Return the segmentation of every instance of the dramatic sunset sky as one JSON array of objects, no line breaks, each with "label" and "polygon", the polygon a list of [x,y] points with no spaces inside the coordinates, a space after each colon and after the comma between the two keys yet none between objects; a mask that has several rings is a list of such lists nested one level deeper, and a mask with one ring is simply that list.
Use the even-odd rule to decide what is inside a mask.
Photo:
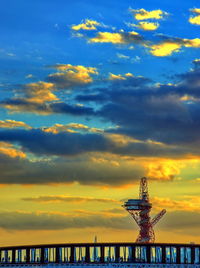
[{"label": "dramatic sunset sky", "polygon": [[192,242],[200,243],[200,197],[199,193],[200,187],[200,2],[193,0],[176,1],[140,0],[115,1],[111,0],[8,0],[1,3],[0,15],[1,19],[0,68],[0,222],[0,245],[71,242],[93,242],[95,234],[99,241],[135,241],[138,231],[136,224],[121,206],[125,199],[138,197],[140,177],[148,176],[150,196],[154,206],[152,216],[165,207],[167,213],[155,229],[157,242]]}]

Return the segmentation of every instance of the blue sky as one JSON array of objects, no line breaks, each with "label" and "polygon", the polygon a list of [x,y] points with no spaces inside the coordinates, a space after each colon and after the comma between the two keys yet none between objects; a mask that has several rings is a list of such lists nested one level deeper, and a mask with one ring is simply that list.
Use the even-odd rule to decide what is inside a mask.
[{"label": "blue sky", "polygon": [[[176,65],[176,70],[174,70],[174,64],[169,59],[152,57],[144,52],[144,49],[138,49],[129,51],[126,47],[116,48],[109,44],[99,45],[90,45],[78,38],[73,38],[70,29],[71,24],[78,24],[86,18],[96,20],[117,29],[127,29],[125,22],[136,23],[127,8],[139,9],[145,7],[147,10],[160,9],[169,13],[168,17],[160,23],[160,28],[155,32],[146,33],[143,31],[139,31],[144,35],[151,39],[156,39],[155,34],[163,34],[169,36],[184,38],[196,38],[198,30],[198,26],[192,25],[187,22],[190,15],[189,9],[195,7],[198,3],[195,1],[184,1],[181,5],[164,1],[162,4],[157,1],[128,1],[121,3],[119,2],[109,1],[109,4],[103,1],[76,1],[75,3],[64,1],[20,1],[16,2],[12,1],[8,1],[1,6],[1,15],[3,23],[1,25],[2,45],[1,50],[2,66],[4,71],[6,69],[11,72],[10,64],[12,64],[13,73],[17,69],[18,73],[11,77],[18,83],[24,83],[24,75],[30,72],[35,74],[41,80],[46,73],[45,65],[69,62],[74,65],[78,64],[96,66],[103,63],[105,72],[114,70],[120,71],[122,67],[109,65],[107,60],[117,60],[116,53],[126,54],[132,57],[140,55],[142,63],[136,65],[129,62],[122,62],[124,70],[132,70],[141,75],[145,74],[160,80],[164,78],[160,77],[167,71],[179,73],[186,70],[190,64],[192,59],[198,55],[198,50],[192,51],[189,49],[183,57],[183,53],[176,54],[172,57],[180,61]],[[7,73],[4,78],[6,82],[6,76],[10,82],[10,78]],[[7,55],[5,53],[17,55],[14,57]],[[153,63],[155,71],[150,70]]]},{"label": "blue sky", "polygon": [[[4,88],[8,88],[12,89],[28,83],[43,80],[52,71],[47,66],[59,63],[69,63],[73,65],[80,65],[98,67],[101,77],[105,77],[109,72],[118,74],[129,72],[147,77],[157,82],[173,82],[173,75],[188,71],[192,66],[192,60],[198,57],[198,49],[188,48],[178,53],[165,57],[157,57],[153,56],[143,47],[137,46],[133,49],[129,49],[130,45],[115,46],[109,43],[102,44],[88,44],[87,41],[80,38],[73,37],[74,33],[71,29],[71,25],[76,25],[87,19],[95,20],[105,25],[105,28],[100,27],[100,30],[116,32],[123,28],[126,31],[135,30],[147,40],[160,40],[159,33],[170,37],[191,38],[196,38],[199,26],[188,23],[188,19],[191,14],[190,9],[196,7],[196,1],[184,1],[181,5],[164,1],[162,4],[157,1],[145,1],[141,2],[137,1],[115,2],[109,1],[109,3],[102,1],[78,1],[74,2],[60,1],[28,1],[8,2],[2,4],[1,13],[2,20],[1,29],[2,42],[0,54],[1,60],[1,85],[3,96],[11,93]],[[159,21],[160,27],[155,31],[144,31],[133,27],[130,29],[125,23],[138,24],[129,9],[140,9],[145,7],[146,10],[155,10],[160,9],[168,13],[165,19]],[[93,31],[88,31],[88,35],[94,35]],[[121,54],[130,58],[119,58]],[[5,112],[2,112],[2,116],[6,118]],[[25,78],[31,74],[32,78]]]}]

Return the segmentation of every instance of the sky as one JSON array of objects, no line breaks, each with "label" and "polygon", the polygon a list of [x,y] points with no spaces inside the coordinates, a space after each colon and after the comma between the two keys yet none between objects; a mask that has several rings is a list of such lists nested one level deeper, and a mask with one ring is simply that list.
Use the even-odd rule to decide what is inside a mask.
[{"label": "sky", "polygon": [[192,242],[199,243],[200,199],[199,191],[200,187],[200,56],[200,6],[197,0],[172,1],[144,0],[109,1],[103,0],[17,0],[8,0],[1,3],[0,16],[2,22],[0,26],[1,37],[0,52],[0,129],[0,230],[1,238],[0,245],[11,245],[76,242],[93,242],[96,234],[100,242],[108,242],[135,241],[139,230],[133,220],[121,206],[126,199],[138,198],[140,177],[148,177],[150,198],[153,205],[152,216],[166,208],[167,213],[155,228],[156,242]]}]

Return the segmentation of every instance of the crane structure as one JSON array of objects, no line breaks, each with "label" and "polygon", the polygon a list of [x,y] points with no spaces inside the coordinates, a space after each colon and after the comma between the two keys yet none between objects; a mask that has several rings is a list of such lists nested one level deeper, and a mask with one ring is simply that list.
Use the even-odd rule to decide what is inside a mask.
[{"label": "crane structure", "polygon": [[152,205],[149,201],[148,184],[147,179],[148,178],[144,177],[140,179],[140,184],[139,199],[130,199],[124,203],[123,207],[128,211],[135,221],[139,227],[140,229],[139,234],[136,240],[136,242],[141,243],[153,243],[155,240],[155,234],[153,228],[157,222],[161,219],[166,212],[165,208],[159,213],[152,219],[151,220],[150,214],[150,210],[151,212]]}]

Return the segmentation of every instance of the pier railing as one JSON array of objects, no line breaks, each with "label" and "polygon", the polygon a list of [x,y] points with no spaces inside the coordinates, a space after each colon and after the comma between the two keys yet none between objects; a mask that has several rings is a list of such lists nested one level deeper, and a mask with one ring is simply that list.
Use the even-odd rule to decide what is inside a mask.
[{"label": "pier railing", "polygon": [[200,264],[200,245],[194,244],[168,244],[158,243],[148,244],[126,243],[76,243],[71,244],[54,244],[21,246],[5,247],[0,247],[0,265],[11,264],[37,264],[60,263],[137,263],[160,264]]}]

